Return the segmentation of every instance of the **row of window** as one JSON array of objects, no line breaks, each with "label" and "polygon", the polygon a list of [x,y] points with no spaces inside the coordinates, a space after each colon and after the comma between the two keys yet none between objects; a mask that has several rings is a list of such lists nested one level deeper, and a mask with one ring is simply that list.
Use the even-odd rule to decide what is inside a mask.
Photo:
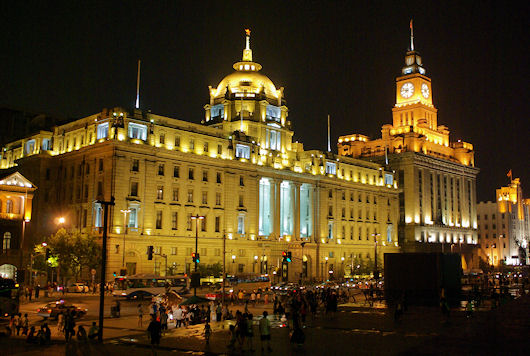
[{"label": "row of window", "polygon": [[[370,203],[377,204],[377,198],[375,195],[371,196],[367,193],[365,196],[366,199],[366,203]],[[357,197],[357,202],[363,203],[363,194],[358,192]],[[346,199],[347,195],[345,191],[341,191],[341,200],[346,201]],[[333,198],[333,189],[329,189],[328,192],[328,198],[331,199]],[[349,196],[349,200],[352,202],[355,201],[353,192],[350,192]],[[387,205],[390,206],[390,199],[387,199]]]},{"label": "row of window", "polygon": [[[492,234],[492,238],[496,239],[498,234],[494,233]],[[478,239],[481,239],[482,237],[481,233],[478,233]],[[486,234],[484,234],[484,236],[487,240],[489,237],[489,236],[486,232]],[[506,238],[506,235],[505,234],[501,234],[500,237],[502,237]]]},{"label": "row of window", "polygon": [[[328,217],[332,218],[334,216],[333,213],[333,207],[334,206],[330,205],[328,211]],[[350,208],[349,213],[349,219],[355,219],[354,210],[353,208]],[[346,217],[346,209],[343,207],[341,210],[341,216],[344,220]],[[366,208],[365,213],[366,220],[370,220],[370,210]],[[363,219],[363,216],[362,209],[358,209],[358,219]],[[377,219],[377,212],[375,209],[373,212],[373,220],[376,221]],[[390,222],[390,212],[387,212],[387,221]]]},{"label": "row of window", "polygon": [[4,212],[9,214],[12,213],[17,213],[19,212],[15,212],[13,200],[9,199],[5,201],[5,212],[2,202],[2,200],[0,200],[0,213]]},{"label": "row of window", "polygon": [[[492,214],[491,217],[492,220],[495,220],[496,218],[496,214]],[[484,214],[484,220],[488,220],[488,215],[486,214]],[[501,218],[503,219],[505,218],[505,214],[503,213],[501,213]],[[477,214],[477,220],[480,220],[480,214]]]},{"label": "row of window", "polygon": [[5,251],[11,249],[11,234],[10,232],[6,232],[3,234],[2,245],[2,249]]}]

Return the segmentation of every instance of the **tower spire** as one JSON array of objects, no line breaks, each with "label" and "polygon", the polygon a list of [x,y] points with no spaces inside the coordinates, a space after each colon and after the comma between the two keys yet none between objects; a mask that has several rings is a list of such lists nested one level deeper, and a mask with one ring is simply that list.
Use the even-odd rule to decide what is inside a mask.
[{"label": "tower spire", "polygon": [[139,58],[138,63],[137,76],[136,101],[135,108],[138,109],[140,108],[140,73],[141,61]]},{"label": "tower spire", "polygon": [[251,33],[250,29],[245,29],[246,39],[246,46],[244,50],[243,51],[243,56],[242,60],[252,62],[252,51],[250,47],[250,33]]},{"label": "tower spire", "polygon": [[410,22],[410,45],[411,51],[414,51],[414,44],[413,39],[414,41],[413,30],[413,19],[411,19]]}]

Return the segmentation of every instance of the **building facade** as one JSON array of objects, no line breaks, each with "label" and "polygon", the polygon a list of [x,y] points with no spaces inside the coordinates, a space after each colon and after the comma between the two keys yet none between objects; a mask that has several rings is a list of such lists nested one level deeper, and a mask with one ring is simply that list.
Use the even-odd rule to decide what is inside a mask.
[{"label": "building facade", "polygon": [[479,247],[479,256],[485,262],[493,266],[506,265],[527,265],[529,261],[530,223],[530,199],[524,199],[520,181],[518,177],[512,180],[509,185],[496,190],[496,201],[479,202],[477,206],[478,231]]},{"label": "building facade", "polygon": [[1,243],[0,264],[0,276],[3,278],[11,278],[21,281],[30,276],[27,273],[30,260],[29,251],[32,245],[30,241],[25,240],[27,224],[31,222],[32,216],[32,204],[34,192],[36,188],[33,184],[18,172],[12,173],[0,172],[0,239]]},{"label": "building facade", "polygon": [[365,159],[381,164],[395,171],[402,190],[399,200],[400,221],[399,232],[400,245],[405,252],[430,251],[461,252],[463,256],[463,267],[468,268],[479,263],[474,260],[472,252],[477,242],[476,199],[476,177],[479,171],[474,165],[474,153],[472,144],[459,140],[452,143],[449,138],[449,129],[443,125],[438,125],[437,110],[433,103],[433,92],[430,79],[426,74],[420,54],[414,50],[413,41],[411,36],[411,47],[405,56],[405,65],[402,69],[401,75],[396,78],[396,101],[392,111],[393,123],[382,125],[381,138],[371,140],[368,136],[357,134],[340,136],[338,140],[339,155]]},{"label": "building facade", "polygon": [[[302,143],[293,141],[293,132],[282,88],[277,89],[270,79],[260,73],[261,65],[253,61],[248,33],[242,60],[234,65],[234,72],[225,77],[216,88],[210,87],[210,101],[205,107],[205,117],[200,125],[138,110],[110,109],[54,128],[7,145],[2,153],[1,168],[15,167],[34,179],[40,188],[35,197],[36,211],[42,216],[36,241],[55,229],[54,219],[60,215],[66,218],[66,227],[86,233],[100,234],[103,226],[103,210],[96,200],[115,198],[115,206],[110,209],[108,255],[108,276],[124,268],[129,273],[183,273],[191,271],[196,233],[201,264],[221,263],[226,257],[228,273],[267,273],[293,281],[326,279],[372,269],[377,255],[381,268],[383,252],[398,252],[398,188],[393,172],[376,163],[314,150],[305,150]],[[287,265],[282,263],[282,251],[292,251],[293,261]],[[148,261],[147,246],[154,246],[154,259]],[[205,217],[194,221],[194,216]]]}]

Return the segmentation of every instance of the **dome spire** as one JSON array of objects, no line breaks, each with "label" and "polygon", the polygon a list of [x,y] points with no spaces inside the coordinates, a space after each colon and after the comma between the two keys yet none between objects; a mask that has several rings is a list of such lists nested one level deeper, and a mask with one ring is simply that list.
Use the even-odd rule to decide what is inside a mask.
[{"label": "dome spire", "polygon": [[245,29],[246,37],[246,46],[244,50],[243,51],[243,56],[242,61],[245,61],[252,62],[252,51],[250,48],[250,33],[251,33],[250,29]]}]

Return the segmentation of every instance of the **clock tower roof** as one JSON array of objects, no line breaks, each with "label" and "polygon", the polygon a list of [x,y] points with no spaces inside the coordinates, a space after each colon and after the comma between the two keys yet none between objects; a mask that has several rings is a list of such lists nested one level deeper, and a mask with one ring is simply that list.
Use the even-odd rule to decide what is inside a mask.
[{"label": "clock tower roof", "polygon": [[423,67],[422,60],[421,56],[419,52],[415,50],[414,45],[413,26],[413,22],[411,18],[410,25],[410,47],[405,56],[405,65],[402,69],[402,75],[407,75],[417,73],[425,75],[426,71]]}]

